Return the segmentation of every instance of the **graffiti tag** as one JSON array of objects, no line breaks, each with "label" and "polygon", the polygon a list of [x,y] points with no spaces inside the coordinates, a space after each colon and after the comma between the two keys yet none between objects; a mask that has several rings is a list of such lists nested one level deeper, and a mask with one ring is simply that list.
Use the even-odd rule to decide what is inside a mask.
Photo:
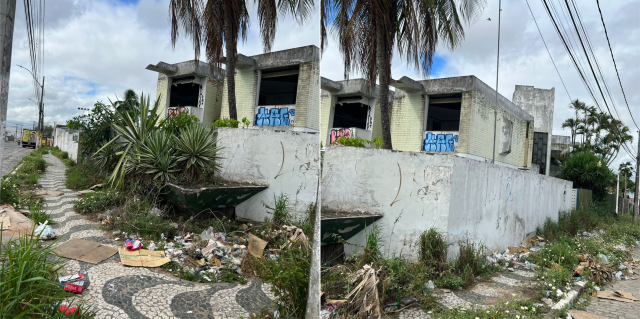
[{"label": "graffiti tag", "polygon": [[176,107],[172,108],[169,108],[167,111],[167,118],[171,118],[175,116],[178,116],[182,114],[188,114],[190,113],[190,109],[183,107]]},{"label": "graffiti tag", "polygon": [[453,133],[444,133],[440,134],[432,132],[427,132],[423,144],[423,151],[449,152],[452,152],[456,150],[458,141],[459,140],[457,132]]},{"label": "graffiti tag", "polygon": [[294,124],[295,108],[283,107],[282,108],[274,107],[268,109],[265,107],[259,107],[255,117],[255,126],[289,126]]},{"label": "graffiti tag", "polygon": [[334,143],[336,141],[340,138],[344,137],[345,138],[349,138],[353,137],[352,130],[348,128],[333,128],[335,129],[331,129],[331,132],[330,143]]}]

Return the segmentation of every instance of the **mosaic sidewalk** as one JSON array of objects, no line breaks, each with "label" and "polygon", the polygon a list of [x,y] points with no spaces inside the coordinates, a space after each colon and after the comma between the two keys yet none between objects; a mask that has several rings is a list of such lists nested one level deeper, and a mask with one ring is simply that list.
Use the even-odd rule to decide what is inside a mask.
[{"label": "mosaic sidewalk", "polygon": [[[64,271],[70,273],[84,273],[87,279],[81,298],[89,304],[96,313],[96,319],[109,318],[117,319],[132,318],[206,318],[210,319],[235,318],[247,318],[253,313],[258,312],[265,306],[271,306],[274,297],[270,290],[270,286],[256,279],[249,280],[245,285],[221,283],[205,284],[182,281],[156,268],[129,267],[121,265],[118,253],[96,265],[75,260],[68,260]],[[116,248],[121,247],[123,243],[107,239],[96,223],[87,220],[73,211],[73,204],[78,198],[73,191],[65,188],[65,166],[59,159],[48,153],[43,157],[50,165],[39,182],[45,189],[63,191],[63,196],[46,197],[44,208],[57,223],[53,227],[59,238],[57,245],[74,238],[80,238],[97,242]]]}]

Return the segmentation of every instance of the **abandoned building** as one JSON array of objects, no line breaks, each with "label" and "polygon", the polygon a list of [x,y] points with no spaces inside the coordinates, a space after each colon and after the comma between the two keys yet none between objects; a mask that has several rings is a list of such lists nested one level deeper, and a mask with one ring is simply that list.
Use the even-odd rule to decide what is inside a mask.
[{"label": "abandoned building", "polygon": [[[252,56],[237,54],[235,79],[236,103],[238,119],[248,118],[252,126],[275,127],[298,131],[319,132],[319,108],[317,94],[320,86],[319,75],[319,48],[315,46],[307,46]],[[209,65],[205,62],[192,60],[174,64],[162,63],[148,65],[146,69],[158,72],[157,98],[159,97],[163,118],[179,111],[188,112],[198,117],[204,125],[209,126],[219,118],[228,118],[229,110],[226,83],[223,70],[211,73]]]},{"label": "abandoned building", "polygon": [[[422,152],[454,152],[458,156],[489,162],[493,157],[495,144],[495,163],[515,168],[532,168],[532,158],[541,164],[548,163],[551,139],[545,138],[551,132],[553,104],[553,90],[543,90],[522,86],[516,88],[518,101],[532,111],[545,113],[544,125],[535,130],[535,116],[501,95],[497,94],[498,104],[496,108],[496,91],[475,76],[462,76],[418,81],[405,77],[391,82],[396,91],[391,93],[391,133],[394,150]],[[321,110],[322,114],[322,139],[326,146],[339,137],[359,137],[370,140],[381,135],[380,112],[377,97],[377,88],[372,91],[365,80],[333,81],[323,78]],[[534,149],[534,132],[539,132],[540,148]],[[494,140],[494,120],[497,124],[497,133]],[[532,89],[532,97],[526,96],[525,91]]]},{"label": "abandoned building", "polygon": [[516,85],[512,101],[526,112],[530,114],[535,118],[533,138],[532,163],[537,164],[539,169],[539,174],[550,175],[551,161],[551,151],[555,92],[555,88],[547,89],[541,89],[530,86]]},{"label": "abandoned building", "polygon": [[[380,118],[380,111],[377,86],[373,89],[370,87],[369,82],[363,79],[356,79],[341,81],[333,81],[323,77],[321,80],[321,121],[322,125],[321,134],[321,141],[323,145],[329,145],[341,137],[351,138],[358,137],[369,140],[382,136],[382,130]],[[393,92],[390,92],[390,101],[393,101]]]}]

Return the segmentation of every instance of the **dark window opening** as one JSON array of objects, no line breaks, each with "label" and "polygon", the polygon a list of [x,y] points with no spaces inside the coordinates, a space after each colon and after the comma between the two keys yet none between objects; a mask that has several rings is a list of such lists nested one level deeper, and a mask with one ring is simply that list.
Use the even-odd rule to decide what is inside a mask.
[{"label": "dark window opening", "polygon": [[298,78],[298,74],[269,77],[269,72],[263,72],[263,77],[261,78],[258,105],[262,106],[281,105],[292,105],[296,103]]},{"label": "dark window opening", "polygon": [[172,107],[180,107],[187,106],[198,107],[198,99],[200,91],[200,85],[196,83],[191,82],[183,83],[179,83],[188,80],[193,80],[191,79],[174,79],[174,83],[171,87],[169,106]]},{"label": "dark window opening", "polygon": [[356,128],[367,129],[367,119],[369,111],[369,106],[361,103],[339,103],[335,105],[334,113],[333,128]]},{"label": "dark window opening", "polygon": [[461,94],[451,94],[453,95],[433,96],[429,96],[429,105],[427,123],[427,131],[459,131],[461,108]]},{"label": "dark window opening", "polygon": [[546,174],[547,154],[547,149],[548,133],[534,132],[533,148],[532,155],[532,163],[539,166],[539,174]]}]

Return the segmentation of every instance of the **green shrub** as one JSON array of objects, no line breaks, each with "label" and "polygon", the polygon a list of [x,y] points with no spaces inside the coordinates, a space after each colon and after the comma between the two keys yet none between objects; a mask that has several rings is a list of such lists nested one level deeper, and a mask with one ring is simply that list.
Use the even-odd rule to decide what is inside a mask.
[{"label": "green shrub", "polygon": [[172,154],[175,144],[174,136],[166,131],[157,131],[150,134],[139,143],[135,145],[132,151],[132,160],[130,164],[132,172],[143,175],[158,181],[162,184],[173,181],[175,173],[179,171],[177,167],[178,162],[176,156]]},{"label": "green shrub", "polygon": [[221,148],[217,146],[217,142],[213,135],[213,131],[208,130],[201,125],[196,124],[187,127],[175,141],[176,159],[178,165],[182,170],[183,175],[191,182],[202,180],[203,176],[214,176],[219,173],[221,166],[220,162],[221,158],[218,153]]},{"label": "green shrub", "polygon": [[[239,121],[232,119],[223,118],[216,120],[211,126],[211,131],[214,131],[216,128],[221,127],[225,127],[238,128],[239,124]],[[247,119],[245,117],[243,120],[244,123],[244,119]]]},{"label": "green shrub", "polygon": [[262,280],[273,284],[272,291],[276,297],[276,304],[284,318],[290,317],[297,318],[302,318],[305,316],[310,272],[310,267],[311,255],[310,250],[306,250],[292,247],[281,251],[281,255],[278,261],[268,258],[261,259],[258,268],[262,275]]},{"label": "green shrub", "polygon": [[60,154],[60,157],[62,160],[70,158],[69,157],[68,152],[64,151]]},{"label": "green shrub", "polygon": [[[64,314],[56,310],[51,306],[70,299],[72,306],[78,306],[81,314],[75,318],[92,318],[93,314],[89,313],[84,305],[76,303],[72,294],[63,290],[57,280],[57,273],[63,268],[63,259],[47,258],[53,254],[53,242],[41,247],[39,240],[32,240],[30,236],[22,236],[19,238],[15,238],[0,246],[0,287],[0,318],[65,318]],[[3,236],[0,232],[0,242]]]},{"label": "green shrub", "polygon": [[262,203],[264,207],[270,210],[272,215],[271,222],[278,226],[288,225],[292,223],[292,217],[289,211],[288,202],[288,198],[286,195],[282,194],[276,197],[274,193],[274,206],[272,207],[268,206],[265,202]]},{"label": "green shrub", "polygon": [[378,263],[383,258],[381,253],[380,248],[383,242],[382,235],[380,229],[377,224],[373,224],[367,234],[366,241],[365,245],[363,249],[361,265],[367,265],[365,264],[373,265]]},{"label": "green shrub", "polygon": [[561,178],[572,181],[574,188],[582,188],[589,189],[593,191],[594,198],[598,199],[602,199],[607,192],[607,187],[611,185],[616,175],[610,170],[605,161],[597,156],[592,152],[587,150],[570,154],[564,161],[561,171]]},{"label": "green shrub", "polygon": [[84,194],[82,198],[75,203],[74,206],[75,211],[81,214],[85,214],[98,213],[117,206],[121,201],[122,199],[118,191],[110,189],[106,189]]},{"label": "green shrub", "polygon": [[424,264],[433,267],[438,270],[443,270],[447,268],[446,260],[447,256],[447,245],[444,236],[434,228],[431,228],[421,234],[419,240],[419,260]]},{"label": "green shrub", "polygon": [[194,115],[190,114],[187,112],[179,112],[179,115],[174,115],[160,122],[160,126],[162,127],[162,130],[174,136],[179,136],[183,130],[192,125],[199,123],[199,119]]}]

